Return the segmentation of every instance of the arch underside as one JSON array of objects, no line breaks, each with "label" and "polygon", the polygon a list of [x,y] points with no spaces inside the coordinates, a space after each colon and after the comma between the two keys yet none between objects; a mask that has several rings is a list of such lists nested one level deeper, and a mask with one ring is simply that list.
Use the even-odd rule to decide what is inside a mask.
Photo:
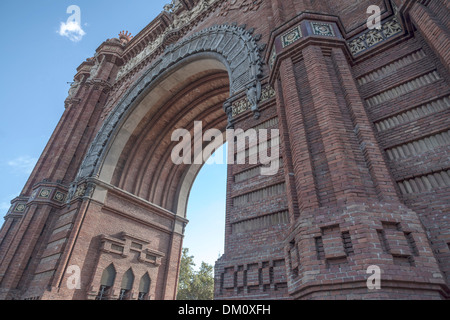
[{"label": "arch underside", "polygon": [[262,61],[260,57],[261,46],[256,45],[258,38],[252,36],[252,30],[247,31],[241,27],[222,25],[208,28],[172,45],[168,46],[163,56],[154,62],[126,93],[105,122],[94,140],[82,164],[72,188],[81,180],[91,177],[96,177],[107,184],[111,184],[138,197],[175,213],[179,216],[185,217],[188,194],[196,176],[200,169],[201,165],[174,165],[171,160],[171,152],[176,143],[171,142],[171,135],[175,129],[186,129],[192,131],[195,121],[203,121],[203,131],[213,128],[223,131],[232,124],[231,104],[224,101],[245,90],[256,116],[259,115],[258,105],[261,95]]},{"label": "arch underside", "polygon": [[[174,129],[185,129],[191,132],[191,136],[194,137],[194,121],[203,121],[203,132],[209,129],[225,130],[227,123],[227,118],[222,106],[223,102],[227,99],[229,91],[228,75],[226,71],[217,69],[211,69],[194,74],[182,81],[177,77],[177,85],[169,90],[165,96],[158,95],[160,99],[156,104],[151,93],[141,103],[139,107],[147,111],[130,135],[119,156],[113,148],[108,155],[107,161],[118,160],[112,172],[102,171],[100,179],[111,179],[110,184],[184,217],[189,193],[195,178],[202,165],[174,164],[171,158],[172,149],[180,142],[171,140]],[[194,141],[191,141],[190,147],[194,155]]]},{"label": "arch underside", "polygon": [[[252,110],[258,115],[258,103],[261,97],[261,79],[263,75],[260,53],[263,47],[257,45],[257,39],[252,37],[252,31],[247,31],[241,27],[222,25],[205,29],[175,44],[168,46],[163,56],[155,61],[127,92],[105,122],[93,142],[82,164],[77,176],[77,181],[90,177],[99,176],[104,169],[108,151],[117,143],[118,131],[125,128],[130,131],[126,126],[125,122],[132,126],[136,125],[135,121],[130,124],[128,120],[129,116],[136,113],[136,106],[151,93],[152,99],[158,100],[167,93],[166,86],[170,87],[169,91],[178,84],[171,82],[184,82],[185,74],[217,69],[226,70],[229,78],[229,95],[232,96],[246,89],[247,96],[252,103]],[[226,111],[230,119],[231,108],[227,107]],[[196,70],[192,66],[197,63]],[[124,142],[119,141],[119,145]]]}]

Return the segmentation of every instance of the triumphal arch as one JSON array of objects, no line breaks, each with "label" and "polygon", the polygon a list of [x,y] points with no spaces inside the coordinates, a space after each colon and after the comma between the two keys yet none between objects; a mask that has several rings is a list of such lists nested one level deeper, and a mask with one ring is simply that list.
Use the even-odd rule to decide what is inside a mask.
[{"label": "triumphal arch", "polygon": [[[229,129],[278,131],[278,137],[265,144],[267,151],[277,148],[279,169],[269,175],[261,174],[263,163],[233,163],[228,165],[225,252],[215,265],[215,299],[445,299],[449,297],[450,272],[450,86],[450,18],[448,0],[322,0],[175,0],[134,37],[125,31],[101,44],[94,55],[79,65],[65,103],[65,112],[20,196],[13,199],[0,233],[0,299],[175,299],[189,192],[203,162],[173,162],[173,150],[181,141],[173,141],[173,132],[179,128],[194,133],[196,123],[202,123],[202,133],[213,129],[224,134]],[[248,158],[262,146],[247,138],[243,148],[230,151]],[[380,9],[380,24],[370,26],[368,8],[374,5]],[[183,139],[193,156],[209,143]],[[368,285],[368,278],[379,273],[381,288]]]}]

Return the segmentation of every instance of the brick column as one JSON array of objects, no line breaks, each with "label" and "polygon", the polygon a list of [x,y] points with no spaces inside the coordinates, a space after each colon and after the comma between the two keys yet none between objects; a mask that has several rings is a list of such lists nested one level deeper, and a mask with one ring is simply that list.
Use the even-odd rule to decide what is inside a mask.
[{"label": "brick column", "polygon": [[[20,224],[22,217],[21,215],[8,213],[5,217],[5,221],[0,231],[0,244],[0,265],[3,260],[5,256],[5,254],[9,247],[7,245],[14,236]],[[0,277],[1,279],[1,274]]]},{"label": "brick column", "polygon": [[44,227],[51,210],[51,206],[45,206],[31,205],[21,221],[17,232],[4,256],[0,266],[0,283],[2,290],[0,293],[0,299],[4,299],[11,298],[11,295],[25,273],[32,271],[30,267],[32,262],[36,262],[36,256],[31,256],[33,252],[37,253],[36,249],[39,244],[39,239],[41,238]]},{"label": "brick column", "polygon": [[[281,61],[280,72],[280,81],[277,89],[277,105],[278,115],[280,122],[280,133],[283,145],[283,153],[286,181],[288,193],[288,199],[291,206],[298,204],[300,210],[313,209],[319,206],[318,202],[309,149],[302,111],[292,62],[289,58]],[[295,210],[295,206],[293,208],[289,210]],[[300,172],[302,174],[293,174]]]},{"label": "brick column", "polygon": [[178,285],[178,280],[182,251],[183,235],[177,232],[173,232],[170,247],[168,255],[165,259],[165,269],[166,267],[165,283],[163,297],[164,300],[176,300]]},{"label": "brick column", "polygon": [[316,115],[322,142],[324,146],[325,156],[330,172],[332,187],[338,204],[344,204],[351,197],[356,197],[364,194],[364,190],[361,187],[361,179],[348,137],[340,109],[338,101],[328,68],[321,48],[317,46],[308,46],[303,51],[303,55],[313,102],[313,111]]},{"label": "brick column", "polygon": [[[112,41],[106,41],[99,48],[95,57],[87,60],[80,65],[74,78],[75,84],[71,86],[68,97],[65,102],[65,110],[63,115],[24,188],[21,193],[28,198],[39,183],[48,183],[65,187],[74,179],[84,155],[95,133],[95,129],[98,125],[103,107],[106,102],[111,86],[110,82],[115,76],[121,63],[119,56],[122,47],[119,43]],[[13,237],[9,237],[2,247],[6,248],[4,257],[0,263],[0,298],[12,295],[17,287],[32,279],[39,261],[38,257],[42,254],[46,244],[44,240],[49,238],[50,227],[54,222],[61,202],[54,206],[53,199],[49,198],[37,204],[30,202],[25,203],[26,208],[17,231]]]},{"label": "brick column", "polygon": [[283,1],[279,0],[274,0],[276,1],[271,1],[272,8],[274,19],[274,24],[275,26],[280,24],[281,22],[285,20],[284,14]]},{"label": "brick column", "polygon": [[[449,23],[450,19],[447,14],[447,21],[442,21],[438,18],[425,6],[417,2],[409,12],[411,19],[428,44],[433,50],[449,73],[450,73],[450,32],[445,25]],[[442,10],[448,10],[448,8],[443,7]]]},{"label": "brick column", "polygon": [[[294,185],[299,204],[299,213],[285,242],[285,257],[289,291],[292,297],[298,299],[356,298],[383,299],[412,298],[426,296],[437,299],[441,298],[440,285],[444,282],[417,214],[401,204],[396,192],[395,185],[387,166],[351,71],[349,63],[342,47],[311,44],[301,49],[301,59],[297,55],[294,64],[291,56],[285,55],[279,58],[277,79],[277,105],[286,158],[285,167],[287,172],[286,179]],[[382,290],[370,290],[367,286],[367,268],[374,264],[381,269]]]},{"label": "brick column", "polygon": [[72,88],[65,102],[66,109],[51,138],[23,190],[23,194],[29,194],[34,185],[45,179],[52,182],[61,181],[65,184],[71,183],[75,177],[84,155],[86,153],[100,120],[100,117],[112,86],[112,82],[118,71],[121,61],[113,49],[120,45],[107,41],[98,48],[96,57],[82,63],[78,68],[78,72],[73,79],[79,84],[76,88]]}]

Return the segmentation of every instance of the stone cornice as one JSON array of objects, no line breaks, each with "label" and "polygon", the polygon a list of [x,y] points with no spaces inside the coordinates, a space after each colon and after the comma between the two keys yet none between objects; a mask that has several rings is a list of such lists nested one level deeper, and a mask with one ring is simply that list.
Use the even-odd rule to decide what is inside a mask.
[{"label": "stone cornice", "polygon": [[261,80],[263,76],[263,63],[259,53],[264,46],[258,45],[261,35],[253,36],[254,29],[246,30],[244,26],[239,27],[235,25],[220,25],[204,29],[168,47],[162,57],[158,58],[135,83],[122,98],[103,125],[94,140],[81,166],[77,176],[77,180],[97,175],[101,170],[106,153],[108,143],[114,140],[110,138],[126,120],[126,114],[139,103],[139,98],[144,91],[148,91],[168,72],[179,64],[185,59],[201,55],[214,56],[221,60],[229,70],[230,80],[230,96],[246,91],[248,99],[251,103],[251,109],[257,118],[259,114],[258,106],[261,96]]},{"label": "stone cornice", "polygon": [[173,17],[167,12],[163,11],[151,22],[135,36],[133,38],[127,45],[123,53],[123,57],[127,62],[149,44],[148,43],[158,37],[165,29],[169,27],[173,20]]},{"label": "stone cornice", "polygon": [[308,13],[300,13],[296,18],[274,31],[271,35],[269,42],[269,50],[267,50],[265,59],[271,70],[271,77],[269,82],[273,84],[274,78],[279,62],[284,56],[294,56],[306,46],[312,44],[320,46],[324,48],[337,46],[342,47],[347,56],[350,61],[354,61],[369,52],[373,53],[374,50],[378,50],[384,43],[389,43],[405,34],[405,29],[399,21],[398,17],[394,15],[383,20],[381,30],[376,29],[372,30],[367,29],[349,39],[339,19],[333,16]]},{"label": "stone cornice", "polygon": [[[146,27],[135,37],[130,42],[123,53],[124,65],[120,70],[116,79],[118,85],[127,78],[127,75],[134,74],[133,70],[145,65],[163,52],[165,47],[175,42],[187,33],[194,26],[208,15],[224,1],[221,0],[203,0],[198,2],[190,11],[185,8],[190,6],[187,5],[173,13],[164,11]],[[193,1],[188,1],[192,5]]]}]

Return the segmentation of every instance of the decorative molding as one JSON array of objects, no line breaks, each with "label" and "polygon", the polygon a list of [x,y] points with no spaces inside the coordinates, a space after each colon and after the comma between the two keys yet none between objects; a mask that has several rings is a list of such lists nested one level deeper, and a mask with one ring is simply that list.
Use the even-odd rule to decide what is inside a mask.
[{"label": "decorative molding", "polygon": [[445,188],[450,187],[450,169],[446,169],[439,172],[432,173],[418,177],[408,179],[398,182],[400,190],[403,195],[414,194],[420,194],[424,192],[428,192],[440,188]]},{"label": "decorative molding", "polygon": [[26,208],[26,204],[22,203],[17,203],[14,208],[13,212],[18,213],[24,213]]},{"label": "decorative molding", "polygon": [[440,98],[412,108],[388,118],[385,118],[376,122],[375,125],[378,132],[380,132],[391,129],[395,127],[421,118],[435,113],[450,109],[450,96],[445,96],[447,97]]},{"label": "decorative molding", "polygon": [[396,17],[395,17],[383,24],[381,30],[376,29],[367,31],[357,36],[348,42],[349,47],[351,52],[354,57],[364,52],[381,43],[386,41],[395,36],[402,33],[404,30]]},{"label": "decorative molding", "polygon": [[281,183],[276,185],[275,185],[264,188],[251,192],[235,197],[232,200],[233,207],[237,207],[249,205],[247,204],[252,203],[283,194],[286,192],[286,183]]},{"label": "decorative molding", "polygon": [[66,203],[68,203],[72,201],[72,200],[84,198],[91,198],[94,192],[96,186],[95,183],[91,182],[83,182],[79,184],[72,184],[72,185],[69,189],[68,195],[64,197]]},{"label": "decorative molding", "polygon": [[397,160],[406,158],[413,157],[426,152],[431,151],[437,148],[446,146],[450,146],[450,130],[443,132],[403,144],[386,150],[389,160]]},{"label": "decorative molding", "polygon": [[302,38],[302,33],[300,25],[298,25],[293,29],[283,35],[282,36],[282,47],[284,48],[294,43]]},{"label": "decorative molding", "polygon": [[440,80],[441,77],[436,70],[434,71],[416,78],[412,80],[395,87],[387,90],[369,98],[365,100],[370,108],[381,104],[385,102],[390,100],[395,99],[403,95],[430,84]]},{"label": "decorative molding", "polygon": [[275,61],[277,57],[277,53],[276,48],[277,47],[273,46],[269,59],[269,67],[272,69],[274,65]]},{"label": "decorative molding", "polygon": [[286,50],[291,49],[290,47],[299,42],[301,42],[311,37],[319,37],[317,38],[325,37],[342,39],[339,29],[335,22],[331,22],[315,21],[308,18],[298,22],[285,31],[275,37],[268,59],[268,64],[271,70],[272,69],[279,54]]},{"label": "decorative molding", "polygon": [[257,11],[260,7],[263,1],[264,0],[225,0],[221,10],[217,15],[218,16],[227,16],[230,11],[240,10],[242,12]]},{"label": "decorative molding", "polygon": [[373,81],[376,81],[389,76],[394,72],[401,68],[411,64],[422,59],[426,57],[426,54],[422,48],[418,50],[379,68],[369,73],[362,76],[358,77],[357,81],[360,86],[364,85]]},{"label": "decorative molding", "polygon": [[58,202],[64,203],[63,202],[65,201],[67,194],[64,193],[59,191],[56,191],[54,196],[53,199],[54,200]]},{"label": "decorative molding", "polygon": [[146,263],[151,264],[157,266],[161,265],[162,260],[165,256],[165,254],[149,247],[150,242],[133,236],[123,232],[119,234],[119,238],[111,236],[101,235],[101,244],[100,251],[106,253],[121,255],[122,257],[126,257],[130,256],[130,251],[138,253],[137,260],[142,263]]},{"label": "decorative molding", "polygon": [[213,5],[220,2],[220,0],[202,0],[191,10],[185,10],[178,14],[176,13],[181,5],[179,1],[174,1],[170,4],[165,6],[165,11],[171,13],[173,16],[173,21],[165,30],[154,39],[148,43],[146,47],[135,56],[125,63],[125,64],[119,71],[116,78],[118,80],[128,73],[154,53],[156,52],[159,47],[163,45],[165,38],[172,33],[182,29],[188,25],[189,25],[198,18],[214,7]]},{"label": "decorative molding", "polygon": [[415,241],[413,232],[403,230],[402,223],[392,222],[381,222],[381,229],[376,230],[383,252],[392,256],[394,264],[406,266],[415,266],[414,257],[419,255],[418,249]]},{"label": "decorative molding", "polygon": [[[245,112],[251,110],[251,104],[247,97],[234,102],[232,105],[232,113],[233,117]],[[269,84],[262,89],[261,96],[261,103],[271,99],[275,97],[275,91]]]},{"label": "decorative molding", "polygon": [[232,223],[232,234],[238,234],[250,232],[279,225],[288,224],[289,222],[289,211],[285,211],[279,212],[266,215]]},{"label": "decorative molding", "polygon": [[39,193],[38,198],[42,198],[46,199],[50,198],[50,193],[51,195],[52,190],[47,188],[42,188]]},{"label": "decorative molding", "polygon": [[262,292],[266,293],[273,290],[277,292],[287,287],[287,282],[285,264],[285,259],[279,259],[277,260],[264,261],[247,263],[240,265],[229,265],[220,268],[218,285],[219,287],[219,296],[223,295],[227,292],[233,292],[233,294],[241,295],[245,293],[258,293]]},{"label": "decorative molding", "polygon": [[54,183],[47,181],[43,181],[34,187],[34,188],[29,199],[28,198],[28,203],[33,201],[46,202],[53,204],[59,205],[63,204],[67,196],[67,188],[59,183]]},{"label": "decorative molding", "polygon": [[[251,128],[253,129],[257,131],[257,130],[273,128],[278,128],[279,121],[278,117],[275,117],[253,127]],[[275,91],[273,91],[273,94],[275,94]]]},{"label": "decorative molding", "polygon": [[319,36],[335,37],[335,33],[331,24],[327,23],[317,22],[311,22],[311,25],[313,32],[314,35]]},{"label": "decorative molding", "polygon": [[79,185],[76,189],[74,194],[74,198],[80,198],[84,196],[86,192],[86,184],[83,184]]},{"label": "decorative molding", "polygon": [[[234,182],[237,183],[241,183],[245,181],[256,177],[261,176],[261,170],[262,166],[260,165],[244,171],[238,173],[234,175]],[[278,161],[280,168],[284,167],[283,166],[283,158],[279,158]]]},{"label": "decorative molding", "polygon": [[171,3],[165,5],[164,8],[165,11],[171,13],[175,13],[184,6],[182,4],[180,1],[181,0],[172,0]]}]

